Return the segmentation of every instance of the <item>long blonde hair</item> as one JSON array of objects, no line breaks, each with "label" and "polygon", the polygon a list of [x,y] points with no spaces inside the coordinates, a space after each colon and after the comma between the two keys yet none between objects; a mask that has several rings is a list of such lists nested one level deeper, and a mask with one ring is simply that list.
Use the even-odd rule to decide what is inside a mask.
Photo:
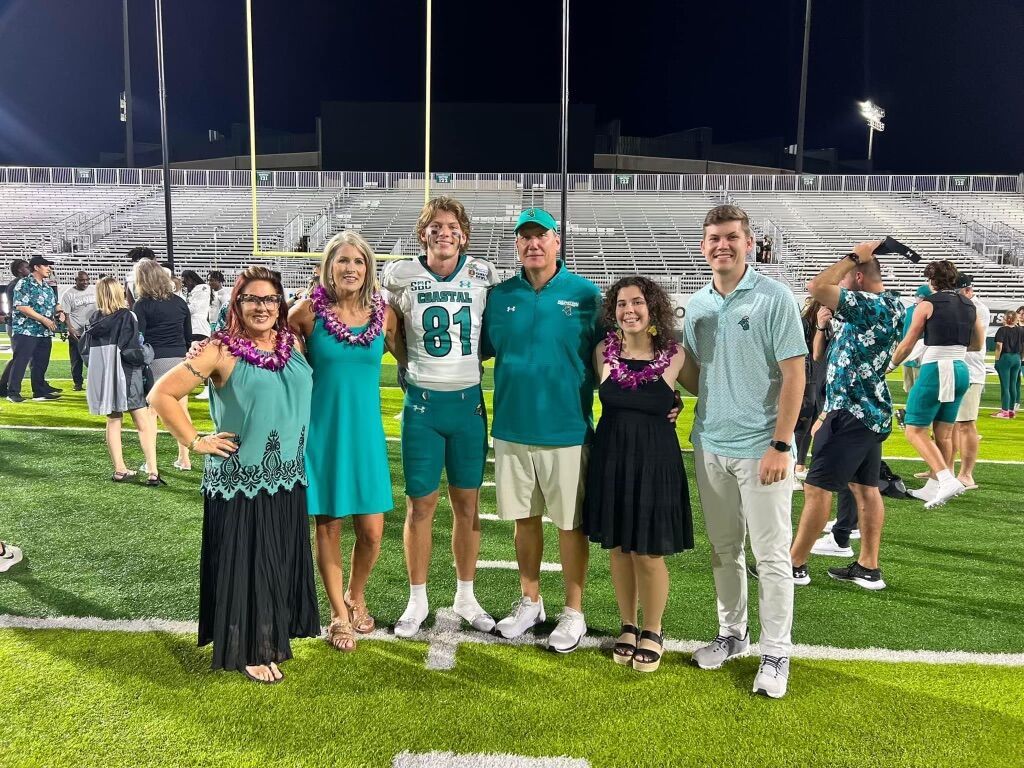
[{"label": "long blonde hair", "polygon": [[99,312],[103,315],[109,315],[121,309],[127,309],[128,307],[125,291],[121,283],[113,277],[108,276],[100,279],[96,284],[96,301]]},{"label": "long blonde hair", "polygon": [[135,291],[137,298],[147,298],[162,300],[169,298],[173,293],[173,285],[170,277],[159,263],[151,259],[144,259],[137,262],[134,269]]},{"label": "long blonde hair", "polygon": [[357,232],[346,230],[335,235],[327,244],[324,250],[321,265],[320,283],[324,288],[331,302],[335,303],[338,299],[337,290],[334,280],[333,265],[344,245],[350,245],[359,251],[366,261],[366,276],[359,294],[359,304],[364,309],[369,309],[372,305],[372,296],[378,289],[375,254],[367,241]]}]

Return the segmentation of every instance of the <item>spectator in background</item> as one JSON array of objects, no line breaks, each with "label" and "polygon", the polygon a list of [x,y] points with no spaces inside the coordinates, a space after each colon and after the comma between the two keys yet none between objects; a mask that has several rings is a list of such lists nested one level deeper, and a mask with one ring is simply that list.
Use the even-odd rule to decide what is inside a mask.
[{"label": "spectator in background", "polygon": [[1017,313],[1011,310],[1004,314],[1004,325],[995,333],[995,368],[999,377],[1001,393],[1001,410],[992,415],[997,418],[1009,419],[1016,416],[1015,406],[1020,400],[1021,355],[1024,344],[1024,328],[1021,327]]},{"label": "spectator in background", "polygon": [[32,273],[16,282],[13,293],[13,325],[14,352],[10,365],[7,398],[12,402],[19,403],[25,401],[20,392],[22,380],[26,369],[31,361],[32,398],[38,401],[56,400],[60,397],[58,390],[49,386],[45,380],[45,373],[49,363],[53,336],[64,313],[58,309],[56,294],[46,281],[50,275],[53,262],[42,256],[34,256],[27,262]]},{"label": "spectator in background", "polygon": [[[952,473],[953,459],[952,433],[961,402],[969,384],[969,372],[964,360],[966,352],[982,350],[985,330],[980,324],[977,310],[970,300],[955,293],[957,274],[956,266],[946,259],[929,263],[923,272],[934,292],[916,307],[911,327],[892,357],[892,366],[903,362],[917,341],[923,337],[925,347],[919,377],[908,397],[905,420],[907,439],[929,466],[930,477],[924,488],[911,491],[911,495],[924,500],[926,510],[941,505],[967,489]],[[929,428],[934,433],[934,442],[929,435]]]},{"label": "spectator in background", "polygon": [[762,248],[762,261],[767,264],[774,263],[773,256],[773,243],[771,237],[765,237]]},{"label": "spectator in background", "polygon": [[[807,473],[806,460],[812,440],[812,428],[824,404],[824,394],[825,374],[827,365],[826,351],[832,336],[832,310],[818,301],[810,295],[805,302],[801,317],[805,340],[809,353],[805,360],[805,373],[806,381],[804,395],[795,432],[795,439],[797,452],[794,473],[796,482],[802,480]],[[793,489],[798,490],[799,486],[795,484]]]},{"label": "spectator in background", "polygon": [[[156,260],[156,256],[153,250],[147,247],[137,247],[132,249],[126,254],[132,264],[132,270],[125,282],[126,292],[126,296],[129,304],[129,308],[133,308],[134,304],[137,299],[135,285],[136,280],[135,273],[135,267],[141,260]],[[170,273],[168,269],[168,277]]]},{"label": "spectator in background", "polygon": [[83,391],[83,359],[79,344],[80,337],[97,307],[96,288],[90,285],[89,275],[81,270],[76,276],[74,286],[66,291],[60,301],[67,317],[68,345],[74,391]]},{"label": "spectator in background", "polygon": [[211,336],[220,326],[220,317],[222,309],[226,309],[230,302],[231,287],[225,285],[225,278],[223,272],[214,270],[208,273],[208,283],[211,293],[210,310],[208,318],[211,328]]},{"label": "spectator in background", "polygon": [[135,314],[128,308],[123,286],[113,277],[103,277],[95,287],[95,309],[86,324],[87,330],[81,338],[82,352],[88,359],[89,369],[87,400],[90,413],[106,417],[106,441],[113,467],[112,482],[133,481],[137,473],[128,469],[124,460],[122,442],[123,414],[128,411],[135,423],[147,466],[155,476],[148,480],[147,485],[155,487],[160,485],[156,452],[156,429],[155,416],[147,406],[143,370],[146,354],[141,339]]},{"label": "spectator in background", "polygon": [[[158,380],[183,360],[188,349],[188,340],[192,337],[191,314],[185,301],[173,293],[173,287],[165,269],[152,259],[143,259],[137,263],[134,272],[134,281],[138,294],[134,309],[144,341],[153,348],[154,359],[150,365],[154,379]],[[191,470],[188,447],[178,444],[178,459],[172,464],[175,468],[185,471]],[[154,467],[146,467],[151,481],[160,479]],[[180,399],[180,406],[188,419],[187,395]]]},{"label": "spectator in background", "polygon": [[[977,420],[986,379],[985,346],[981,350],[967,352],[964,359],[969,371],[969,386],[958,411],[954,428],[954,458],[958,452],[961,458],[961,466],[957,477],[967,490],[977,489],[977,485],[973,477],[973,471],[978,457],[980,437],[977,430]],[[973,280],[971,275],[960,273],[957,282],[958,293],[974,303],[981,323],[986,332],[991,320],[991,311],[976,298],[972,284]]]},{"label": "spectator in background", "polygon": [[[905,393],[909,395],[920,370],[920,360],[924,350],[924,342],[922,338],[913,348],[903,365],[903,385]],[[916,307],[933,292],[927,283],[916,288],[915,300],[914,304],[907,308],[904,318],[903,333],[903,339],[908,335]]]},{"label": "spectator in background", "polygon": [[15,259],[10,263],[10,268],[13,278],[4,288],[5,303],[4,307],[6,331],[10,339],[12,351],[12,359],[7,362],[0,377],[0,397],[7,397],[11,366],[16,340],[13,333],[13,317],[14,313],[13,296],[15,285],[23,278],[29,275],[30,271],[27,260],[22,259]]},{"label": "spectator in background", "polygon": [[209,317],[212,300],[211,289],[194,270],[185,270],[182,274],[182,283],[186,292],[186,300],[189,307],[191,319],[192,335],[189,341],[202,341],[209,338],[211,334]]}]

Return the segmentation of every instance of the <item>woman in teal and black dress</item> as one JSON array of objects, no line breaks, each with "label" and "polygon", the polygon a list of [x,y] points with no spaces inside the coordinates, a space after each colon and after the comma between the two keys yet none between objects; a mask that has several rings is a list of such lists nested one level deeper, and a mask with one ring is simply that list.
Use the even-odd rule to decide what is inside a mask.
[{"label": "woman in teal and black dress", "polygon": [[[341,232],[325,246],[318,285],[290,311],[289,321],[294,331],[304,339],[313,373],[313,400],[315,408],[306,449],[309,513],[316,521],[316,558],[332,611],[326,640],[335,648],[345,651],[355,650],[355,634],[372,632],[376,623],[366,606],[365,587],[379,554],[384,521],[383,514],[393,508],[391,477],[381,417],[380,383],[381,363],[385,347],[404,365],[405,347],[398,339],[396,317],[382,299],[377,286],[375,257],[368,243],[355,232]],[[355,538],[350,565],[348,591],[344,587],[341,542],[342,519],[351,517]]]},{"label": "woman in teal and black dress", "polygon": [[[204,512],[200,574],[199,645],[213,644],[213,669],[237,670],[259,683],[276,683],[285,677],[278,666],[292,656],[289,638],[318,636],[320,628],[308,528],[304,450],[310,413],[312,372],[301,350],[302,341],[289,330],[284,311],[284,294],[279,274],[262,267],[250,267],[239,276],[232,294],[227,326],[156,382],[149,401],[179,443],[207,456],[203,478]],[[210,436],[197,433],[177,402],[205,377],[212,381],[210,405],[216,432]]]}]

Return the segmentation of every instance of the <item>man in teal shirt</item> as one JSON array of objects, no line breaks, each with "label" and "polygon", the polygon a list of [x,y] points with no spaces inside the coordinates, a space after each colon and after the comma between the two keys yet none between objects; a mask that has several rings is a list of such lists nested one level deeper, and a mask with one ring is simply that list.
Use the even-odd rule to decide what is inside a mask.
[{"label": "man in teal shirt", "polygon": [[491,290],[485,311],[482,356],[495,358],[493,425],[498,513],[502,519],[516,521],[515,543],[523,595],[512,614],[496,624],[495,632],[511,639],[546,619],[539,581],[543,544],[542,516],[545,512],[559,529],[559,544],[565,589],[565,607],[548,642],[549,649],[565,653],[575,649],[586,632],[582,598],[590,545],[580,529],[587,446],[593,431],[592,404],[595,379],[590,360],[600,336],[598,322],[601,294],[594,283],[570,272],[558,258],[560,243],[554,218],[545,210],[533,207],[521,213],[514,233],[522,271]]},{"label": "man in teal shirt", "polygon": [[713,281],[693,295],[687,306],[683,340],[686,356],[681,377],[684,387],[698,396],[692,439],[697,484],[711,548],[720,629],[714,641],[694,653],[693,659],[702,669],[717,669],[731,658],[747,654],[749,647],[744,541],[748,533],[758,572],[761,662],[752,690],[778,699],[786,694],[793,613],[793,587],[791,558],[792,442],[805,384],[804,360],[807,350],[796,300],[787,286],[758,274],[745,260],[754,243],[747,214],[734,205],[714,207],[705,217],[701,250],[712,271]]}]

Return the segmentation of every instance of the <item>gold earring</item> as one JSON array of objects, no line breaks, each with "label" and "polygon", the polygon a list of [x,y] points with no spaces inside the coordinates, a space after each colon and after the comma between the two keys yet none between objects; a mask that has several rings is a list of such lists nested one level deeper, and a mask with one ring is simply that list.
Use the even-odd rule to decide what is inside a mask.
[{"label": "gold earring", "polygon": [[648,328],[647,332],[650,336],[655,337],[658,335],[658,331],[656,327],[657,326],[652,325]]}]

